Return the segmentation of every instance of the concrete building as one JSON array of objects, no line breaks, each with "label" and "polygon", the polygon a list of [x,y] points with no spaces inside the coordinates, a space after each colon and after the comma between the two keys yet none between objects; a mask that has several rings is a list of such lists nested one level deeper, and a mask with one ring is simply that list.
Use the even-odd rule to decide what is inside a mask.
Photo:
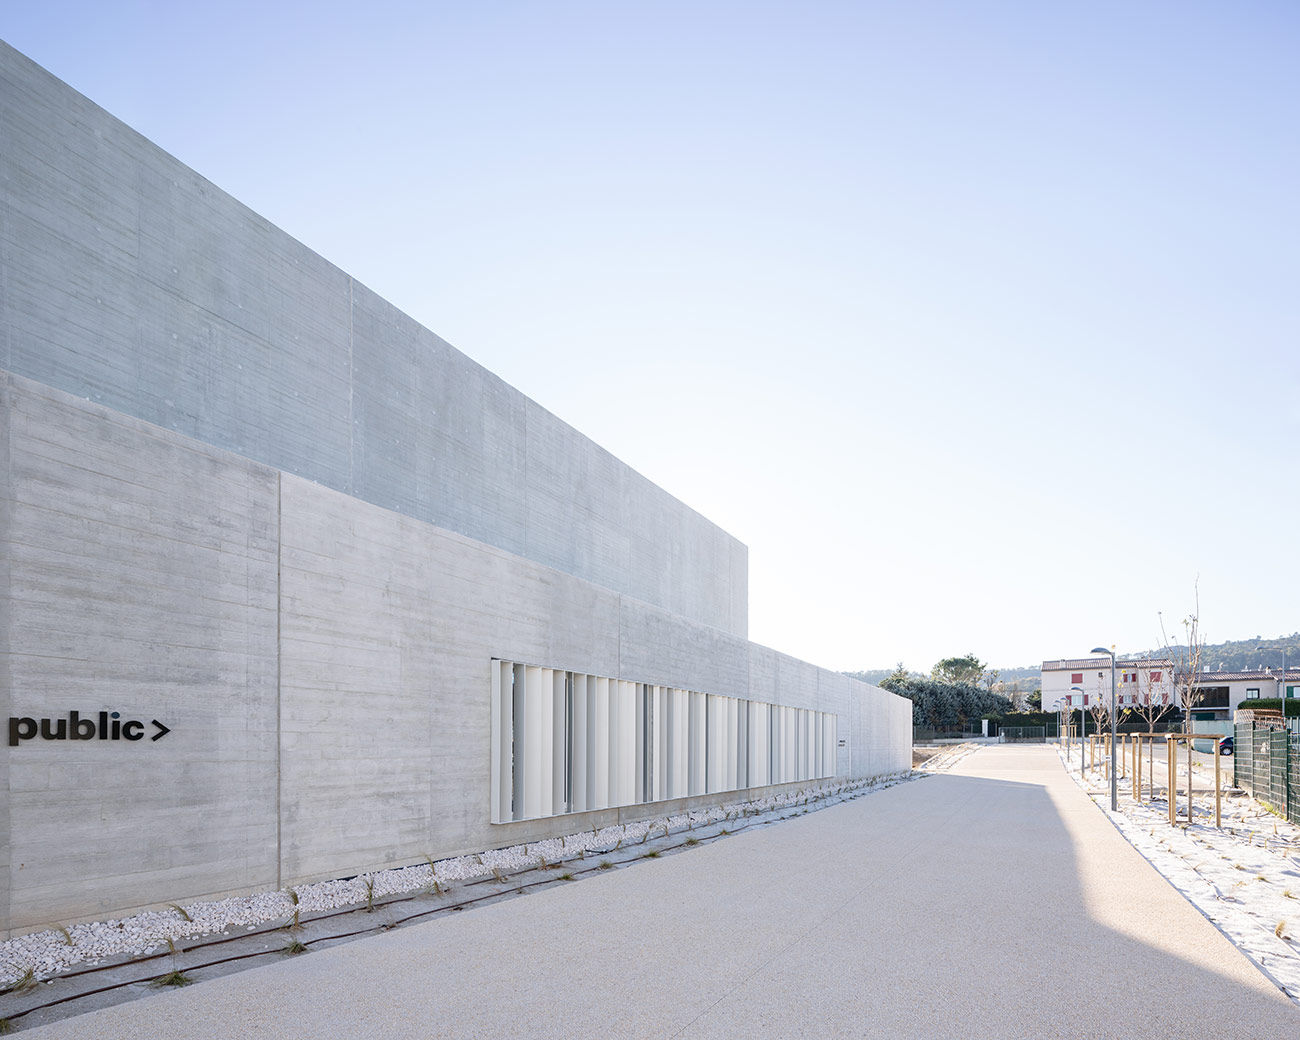
[{"label": "concrete building", "polygon": [[747,548],[351,278],[4,44],[0,47],[0,604],[0,694],[9,734],[0,764],[0,930],[5,934],[168,902],[269,889],[503,845],[827,778],[886,774],[910,768],[910,702],[747,640]]}]

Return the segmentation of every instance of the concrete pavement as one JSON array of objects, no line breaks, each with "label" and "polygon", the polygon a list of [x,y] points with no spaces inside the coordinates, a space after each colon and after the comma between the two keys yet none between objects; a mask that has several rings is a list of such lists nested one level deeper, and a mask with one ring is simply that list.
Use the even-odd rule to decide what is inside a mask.
[{"label": "concrete pavement", "polygon": [[29,1032],[35,1038],[195,1037],[679,1037],[1287,1037],[1300,1034],[1300,1011],[1127,844],[1065,774],[1052,748],[982,747],[946,774],[928,777],[768,828],[566,886],[75,1018]]}]

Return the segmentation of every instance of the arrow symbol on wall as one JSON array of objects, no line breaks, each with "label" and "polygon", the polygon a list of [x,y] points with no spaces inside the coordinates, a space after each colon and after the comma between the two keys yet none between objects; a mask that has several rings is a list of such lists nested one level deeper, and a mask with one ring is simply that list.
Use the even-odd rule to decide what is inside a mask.
[{"label": "arrow symbol on wall", "polygon": [[170,729],[154,718],[151,723],[160,730],[151,739],[151,741],[157,741],[165,735],[170,732]]}]

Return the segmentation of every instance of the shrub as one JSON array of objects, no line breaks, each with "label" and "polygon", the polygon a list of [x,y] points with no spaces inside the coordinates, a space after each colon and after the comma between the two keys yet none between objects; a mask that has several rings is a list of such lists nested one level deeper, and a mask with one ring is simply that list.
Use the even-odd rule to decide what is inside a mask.
[{"label": "shrub", "polygon": [[972,685],[963,683],[946,683],[923,677],[913,676],[898,678],[891,676],[879,683],[881,688],[910,699],[913,703],[913,724],[938,727],[964,724],[967,720],[979,718],[984,715],[997,715],[1010,712],[1011,703],[1006,697]]},{"label": "shrub", "polygon": [[1300,698],[1288,698],[1284,700],[1277,698],[1254,698],[1241,701],[1237,705],[1237,710],[1247,709],[1279,711],[1284,712],[1284,717],[1300,717]]}]

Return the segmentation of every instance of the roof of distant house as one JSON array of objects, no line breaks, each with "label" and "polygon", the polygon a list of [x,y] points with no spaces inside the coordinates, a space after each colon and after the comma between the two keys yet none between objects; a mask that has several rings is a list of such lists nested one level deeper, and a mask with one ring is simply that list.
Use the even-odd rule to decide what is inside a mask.
[{"label": "roof of distant house", "polygon": [[[1042,662],[1041,671],[1086,670],[1094,668],[1105,669],[1109,667],[1110,661],[1108,657],[1098,657],[1083,659],[1067,659]],[[1134,669],[1140,667],[1163,667],[1172,668],[1174,664],[1173,660],[1141,659],[1121,659],[1116,662],[1116,666],[1120,668]]]}]

